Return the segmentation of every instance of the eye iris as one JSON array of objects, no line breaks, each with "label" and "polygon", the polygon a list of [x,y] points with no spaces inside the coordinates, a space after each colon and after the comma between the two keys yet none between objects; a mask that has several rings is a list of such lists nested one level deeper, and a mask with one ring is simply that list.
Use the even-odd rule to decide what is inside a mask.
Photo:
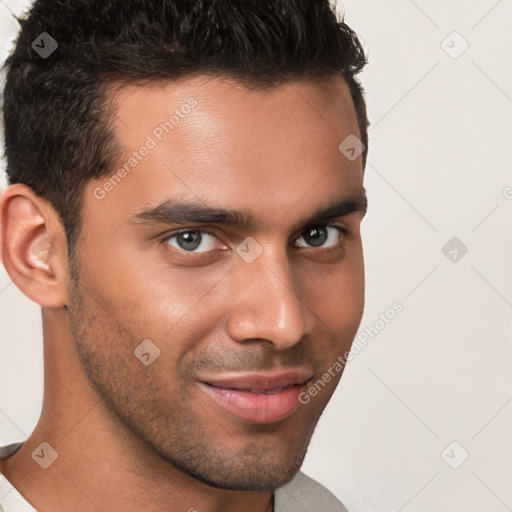
[{"label": "eye iris", "polygon": [[316,228],[316,227],[308,230],[304,236],[304,238],[308,244],[316,247],[321,246],[324,244],[328,237],[327,228]]},{"label": "eye iris", "polygon": [[201,234],[198,232],[185,232],[177,235],[177,242],[183,250],[194,250],[200,245],[201,241]]}]

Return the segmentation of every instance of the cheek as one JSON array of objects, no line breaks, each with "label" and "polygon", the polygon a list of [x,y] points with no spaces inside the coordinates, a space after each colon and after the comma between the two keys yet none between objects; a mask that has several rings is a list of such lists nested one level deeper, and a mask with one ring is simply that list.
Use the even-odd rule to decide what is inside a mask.
[{"label": "cheek", "polygon": [[360,323],[364,307],[364,268],[362,251],[359,246],[353,250],[351,255],[336,265],[327,266],[301,272],[300,279],[304,302],[326,325],[334,333],[343,333],[342,338],[350,337],[351,333],[355,334]]},{"label": "cheek", "polygon": [[101,265],[88,266],[85,260],[82,265],[84,278],[100,304],[105,305],[106,313],[113,315],[125,326],[139,337],[160,340],[168,336],[173,336],[194,318],[196,323],[199,316],[202,320],[206,312],[214,310],[215,297],[218,286],[229,269],[220,267],[188,268],[178,268],[168,263],[164,258],[126,248],[126,250],[113,250],[89,257],[88,261],[101,261]]}]

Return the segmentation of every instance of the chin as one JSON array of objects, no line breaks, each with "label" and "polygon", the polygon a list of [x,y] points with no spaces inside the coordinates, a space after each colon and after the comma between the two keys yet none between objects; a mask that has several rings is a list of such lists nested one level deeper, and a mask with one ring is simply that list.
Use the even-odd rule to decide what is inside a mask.
[{"label": "chin", "polygon": [[302,461],[292,467],[282,468],[276,467],[268,468],[254,463],[250,468],[235,467],[228,473],[217,473],[214,475],[204,475],[197,471],[189,474],[194,478],[211,487],[228,490],[241,491],[263,491],[270,492],[290,482],[301,468]]},{"label": "chin", "polygon": [[176,457],[176,452],[171,454],[167,451],[159,452],[161,457],[181,472],[211,487],[229,490],[244,491],[272,491],[290,482],[301,468],[309,443],[303,443],[300,447],[288,445],[287,449],[277,450],[270,447],[250,445],[237,450],[219,450],[210,446],[197,450],[194,455],[200,454],[200,457]]}]

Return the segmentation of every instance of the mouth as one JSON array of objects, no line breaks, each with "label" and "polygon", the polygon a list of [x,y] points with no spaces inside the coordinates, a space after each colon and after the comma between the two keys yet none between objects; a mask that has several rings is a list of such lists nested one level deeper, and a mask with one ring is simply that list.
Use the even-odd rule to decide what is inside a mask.
[{"label": "mouth", "polygon": [[300,406],[299,396],[312,376],[312,372],[298,369],[279,373],[234,373],[201,377],[200,387],[221,407],[239,418],[256,423],[271,423],[280,421],[292,415]]}]

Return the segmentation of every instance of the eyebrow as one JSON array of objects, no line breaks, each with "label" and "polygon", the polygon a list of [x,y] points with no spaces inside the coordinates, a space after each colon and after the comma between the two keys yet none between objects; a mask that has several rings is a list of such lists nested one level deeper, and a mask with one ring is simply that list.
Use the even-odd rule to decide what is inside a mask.
[{"label": "eyebrow", "polygon": [[[139,212],[132,216],[129,223],[139,225],[172,224],[185,226],[191,224],[220,224],[234,227],[247,231],[256,231],[262,228],[262,223],[249,213],[242,211],[211,207],[206,207],[202,204],[191,201],[179,201],[168,199],[156,206]],[[317,210],[310,216],[300,222],[301,226],[309,226],[317,224],[355,212],[366,213],[367,209],[367,198],[365,194],[340,198],[328,205]]]}]

